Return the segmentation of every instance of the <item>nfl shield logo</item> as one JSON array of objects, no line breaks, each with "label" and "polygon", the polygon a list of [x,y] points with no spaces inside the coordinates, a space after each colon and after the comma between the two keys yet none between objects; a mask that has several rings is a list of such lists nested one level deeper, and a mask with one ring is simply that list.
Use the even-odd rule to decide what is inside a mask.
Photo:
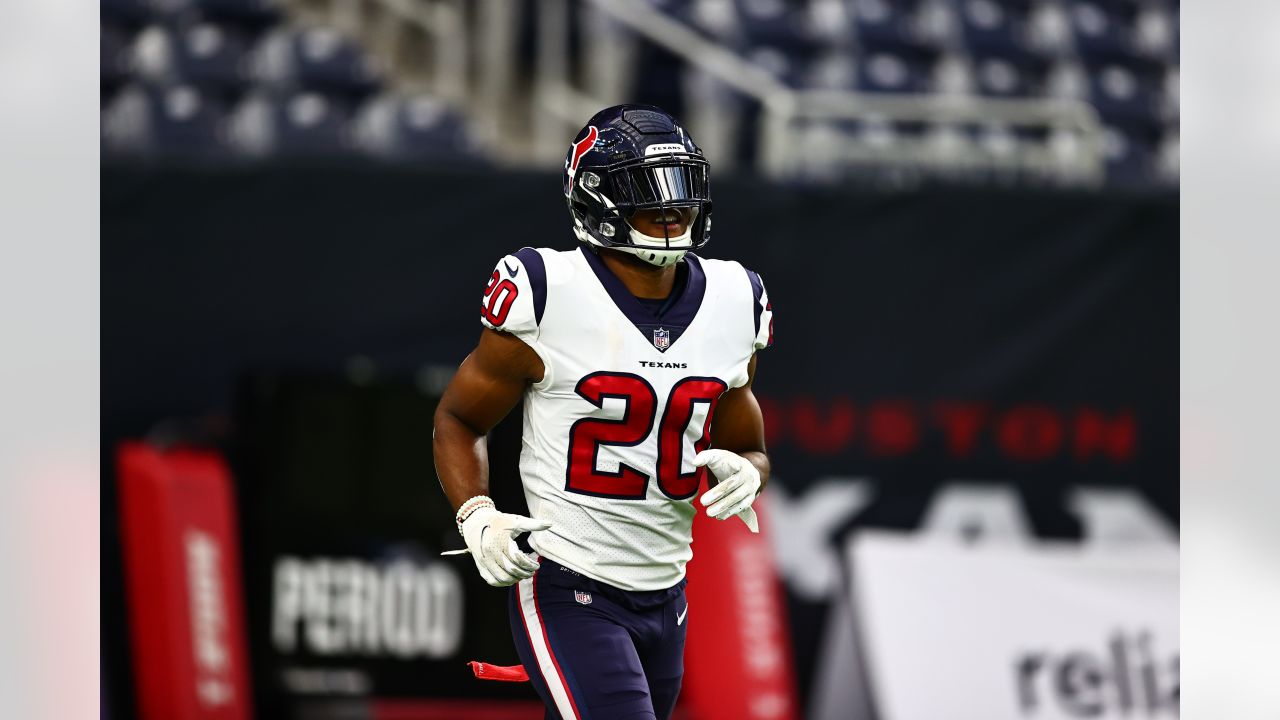
[{"label": "nfl shield logo", "polygon": [[591,594],[586,592],[575,590],[574,593],[575,600],[580,604],[587,605],[591,604],[592,600]]},{"label": "nfl shield logo", "polygon": [[656,348],[660,350],[666,350],[670,345],[670,332],[662,328],[654,330],[653,337],[653,342]]}]

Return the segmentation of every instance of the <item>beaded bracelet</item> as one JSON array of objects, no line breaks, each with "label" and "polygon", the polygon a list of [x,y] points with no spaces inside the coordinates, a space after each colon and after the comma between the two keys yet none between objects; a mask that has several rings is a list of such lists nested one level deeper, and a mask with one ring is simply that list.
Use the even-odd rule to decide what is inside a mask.
[{"label": "beaded bracelet", "polygon": [[471,498],[464,502],[455,515],[455,520],[457,524],[459,532],[462,533],[462,527],[464,522],[473,512],[482,507],[488,507],[496,509],[495,503],[488,496],[480,495]]}]

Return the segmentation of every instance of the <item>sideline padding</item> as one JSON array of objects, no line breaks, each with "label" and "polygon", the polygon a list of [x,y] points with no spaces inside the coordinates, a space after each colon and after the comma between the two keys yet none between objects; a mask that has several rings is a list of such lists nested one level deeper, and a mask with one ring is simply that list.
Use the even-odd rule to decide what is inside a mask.
[{"label": "sideline padding", "polygon": [[229,472],[223,460],[213,452],[183,449],[163,451],[139,442],[122,443],[117,452],[130,631],[132,641],[139,714],[142,720],[247,720],[252,717],[240,578],[237,525]]}]

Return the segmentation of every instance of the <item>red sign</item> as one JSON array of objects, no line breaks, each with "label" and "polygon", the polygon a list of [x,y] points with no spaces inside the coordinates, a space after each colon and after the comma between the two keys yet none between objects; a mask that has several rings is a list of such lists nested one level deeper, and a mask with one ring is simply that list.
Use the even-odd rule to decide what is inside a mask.
[{"label": "red sign", "polygon": [[121,445],[117,455],[130,623],[140,718],[144,720],[248,720],[251,715],[235,513],[229,472],[220,457],[211,452],[192,450],[161,451],[140,442]]},{"label": "red sign", "polygon": [[694,557],[687,566],[687,588],[685,673],[680,700],[681,716],[696,720],[793,720],[801,715],[796,696],[786,606],[767,535],[769,528],[768,517],[757,502],[761,533],[753,535],[737,517],[724,522],[710,518],[697,502],[698,512],[694,521]]}]

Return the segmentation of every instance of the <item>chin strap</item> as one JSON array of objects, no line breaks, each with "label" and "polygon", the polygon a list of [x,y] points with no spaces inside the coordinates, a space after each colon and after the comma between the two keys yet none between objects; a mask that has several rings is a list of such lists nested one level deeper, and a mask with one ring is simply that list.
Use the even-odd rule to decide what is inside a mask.
[{"label": "chin strap", "polygon": [[593,247],[604,247],[629,253],[644,261],[659,267],[665,267],[680,261],[690,249],[692,232],[697,216],[696,211],[684,233],[670,239],[670,243],[676,243],[677,247],[669,247],[668,238],[646,235],[633,228],[627,223],[630,238],[633,246],[607,245],[599,241],[578,224],[572,229],[579,240]]},{"label": "chin strap", "polygon": [[640,247],[617,247],[616,249],[632,254],[644,261],[659,267],[671,265],[681,260],[687,252],[687,249],[664,249],[660,250]]},{"label": "chin strap", "polygon": [[640,232],[628,224],[630,238],[634,246],[616,248],[630,253],[644,261],[660,267],[664,267],[680,261],[688,251],[691,241],[692,231],[697,219],[696,211],[682,234],[671,238],[651,236]]}]

